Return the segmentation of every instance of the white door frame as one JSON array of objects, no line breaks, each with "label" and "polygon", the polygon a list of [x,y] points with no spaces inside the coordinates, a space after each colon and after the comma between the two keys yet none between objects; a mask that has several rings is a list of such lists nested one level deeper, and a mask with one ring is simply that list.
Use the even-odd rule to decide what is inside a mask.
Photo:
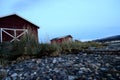
[{"label": "white door frame", "polygon": [[[19,38],[20,37],[25,34],[29,32],[28,31],[27,29],[18,29],[6,28],[0,28],[0,39],[1,37],[0,42],[3,42],[3,32],[14,39],[10,40],[10,42],[13,42],[15,40],[20,41]],[[13,35],[6,31],[7,30],[9,30],[14,32],[14,34]],[[24,31],[22,32],[20,33],[22,34],[17,35],[16,36],[17,31]]]}]

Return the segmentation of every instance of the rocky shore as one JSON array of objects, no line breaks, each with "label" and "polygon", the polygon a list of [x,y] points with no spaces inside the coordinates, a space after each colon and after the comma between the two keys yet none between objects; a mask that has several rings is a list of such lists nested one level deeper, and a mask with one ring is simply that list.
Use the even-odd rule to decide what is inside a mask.
[{"label": "rocky shore", "polygon": [[120,80],[120,56],[116,55],[108,55],[92,54],[81,53],[77,54],[74,55],[72,54],[67,55],[63,55],[59,57],[53,57],[38,59],[33,59],[25,60],[21,62],[17,63],[14,63],[8,66],[4,67],[4,68],[0,66],[0,73],[5,75],[0,80]]}]

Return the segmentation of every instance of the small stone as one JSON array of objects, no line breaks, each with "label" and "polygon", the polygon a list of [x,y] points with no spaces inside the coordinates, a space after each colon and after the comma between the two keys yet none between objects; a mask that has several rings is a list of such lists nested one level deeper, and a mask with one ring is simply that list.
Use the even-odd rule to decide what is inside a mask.
[{"label": "small stone", "polygon": [[92,68],[97,69],[99,68],[97,65],[93,64],[92,63]]},{"label": "small stone", "polygon": [[99,70],[106,71],[106,68],[99,68],[101,69]]},{"label": "small stone", "polygon": [[45,59],[45,63],[48,63],[48,61],[49,60]]},{"label": "small stone", "polygon": [[32,73],[35,75],[38,73],[36,72]]},{"label": "small stone", "polygon": [[38,76],[36,80],[40,80],[40,76],[39,78]]},{"label": "small stone", "polygon": [[29,73],[27,72],[23,74],[25,76],[29,76]]},{"label": "small stone", "polygon": [[79,57],[75,57],[75,59],[79,59]]},{"label": "small stone", "polygon": [[53,64],[57,62],[56,58],[53,59]]},{"label": "small stone", "polygon": [[95,73],[97,76],[99,74],[96,70]]},{"label": "small stone", "polygon": [[17,75],[20,77],[23,75],[21,74]]},{"label": "small stone", "polygon": [[5,80],[12,80],[10,77],[6,77]]},{"label": "small stone", "polygon": [[62,59],[63,58],[58,58],[58,61],[61,61]]},{"label": "small stone", "polygon": [[77,72],[80,74],[81,74],[84,72],[82,71]]},{"label": "small stone", "polygon": [[34,60],[36,59],[32,59],[32,62],[36,61]]},{"label": "small stone", "polygon": [[116,73],[116,76],[120,76],[120,74],[118,73]]},{"label": "small stone", "polygon": [[91,77],[89,77],[88,80],[93,80],[93,78]]},{"label": "small stone", "polygon": [[15,73],[14,73],[10,76],[13,77],[15,77],[19,74]]},{"label": "small stone", "polygon": [[77,77],[73,76],[70,76],[69,74],[68,79],[69,80],[73,80]]},{"label": "small stone", "polygon": [[88,55],[86,54],[88,53],[83,53],[84,56]]},{"label": "small stone", "polygon": [[105,66],[108,67],[111,65],[108,63],[106,63]]},{"label": "small stone", "polygon": [[59,69],[58,68],[54,68],[53,72],[54,70],[57,74],[59,71]]},{"label": "small stone", "polygon": [[101,65],[101,63],[97,63],[96,65],[100,67]]},{"label": "small stone", "polygon": [[41,62],[41,59],[39,59],[35,62],[38,64],[42,63]]},{"label": "small stone", "polygon": [[114,57],[117,59],[120,59],[120,57],[116,56],[118,57]]},{"label": "small stone", "polygon": [[87,70],[85,69],[87,68],[83,67],[81,68],[80,69],[80,70],[85,71]]},{"label": "small stone", "polygon": [[112,75],[111,74],[107,74],[107,76],[111,77]]},{"label": "small stone", "polygon": [[17,78],[18,74],[16,73],[14,73],[11,75],[12,79],[13,80],[17,80]]}]

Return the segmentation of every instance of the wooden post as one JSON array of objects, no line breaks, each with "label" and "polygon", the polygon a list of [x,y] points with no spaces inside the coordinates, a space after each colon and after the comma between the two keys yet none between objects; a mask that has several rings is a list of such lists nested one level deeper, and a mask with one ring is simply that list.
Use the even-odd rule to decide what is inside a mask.
[{"label": "wooden post", "polygon": [[2,28],[0,28],[0,41],[2,44]]},{"label": "wooden post", "polygon": [[14,29],[14,36],[16,39],[16,29]]}]

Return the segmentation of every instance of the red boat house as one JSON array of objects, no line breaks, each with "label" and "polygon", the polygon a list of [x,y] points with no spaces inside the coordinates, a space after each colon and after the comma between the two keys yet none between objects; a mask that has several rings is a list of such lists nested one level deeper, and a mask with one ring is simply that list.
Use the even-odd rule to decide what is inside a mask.
[{"label": "red boat house", "polygon": [[11,15],[5,16],[4,17],[0,17],[0,42],[9,41],[11,42],[15,40],[19,41],[20,40],[20,36],[21,37],[25,34],[29,32],[31,32],[34,36],[37,41],[38,39],[38,31],[39,27],[25,19],[15,14]]},{"label": "red boat house", "polygon": [[70,35],[66,35],[66,36],[55,38],[51,40],[51,43],[59,43],[68,42],[72,42],[73,40],[72,36]]}]

